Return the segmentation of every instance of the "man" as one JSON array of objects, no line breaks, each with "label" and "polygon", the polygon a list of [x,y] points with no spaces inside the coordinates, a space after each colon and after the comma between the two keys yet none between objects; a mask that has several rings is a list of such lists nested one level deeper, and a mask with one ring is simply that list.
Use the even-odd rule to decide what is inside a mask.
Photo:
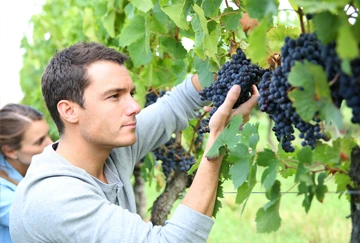
[{"label": "man", "polygon": [[[218,179],[222,156],[210,161],[203,157],[193,182],[185,197],[165,226],[153,226],[150,222],[146,223],[136,213],[135,201],[130,179],[136,162],[150,151],[167,141],[173,132],[183,130],[195,115],[195,111],[203,106],[198,93],[201,89],[197,75],[190,77],[152,105],[140,111],[140,106],[132,97],[135,87],[124,64],[126,57],[112,49],[96,43],[79,43],[61,51],[51,60],[42,77],[42,91],[47,106],[60,134],[59,141],[47,147],[41,155],[35,156],[26,176],[18,188],[11,213],[10,232],[14,242],[205,242],[213,224],[212,214],[215,202]],[[232,109],[240,93],[240,86],[234,86],[229,92],[224,103],[213,116],[209,124],[210,131],[205,153],[209,150],[217,137],[235,114],[242,114],[247,119],[251,110],[257,104],[258,92],[254,86],[252,98],[237,109]],[[209,111],[209,107],[204,108]]]}]

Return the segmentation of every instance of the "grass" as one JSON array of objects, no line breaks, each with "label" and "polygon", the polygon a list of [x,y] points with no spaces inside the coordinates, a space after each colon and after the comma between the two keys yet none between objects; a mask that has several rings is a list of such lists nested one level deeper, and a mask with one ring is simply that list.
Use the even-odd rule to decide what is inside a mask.
[{"label": "grass", "polygon": [[[303,196],[299,196],[295,193],[288,193],[282,196],[280,208],[280,215],[282,219],[280,229],[269,234],[257,233],[255,220],[257,210],[268,202],[263,193],[253,193],[250,197],[244,210],[241,216],[242,206],[235,203],[235,195],[231,182],[225,182],[225,196],[222,200],[222,206],[215,220],[215,223],[208,239],[208,243],[231,243],[235,242],[252,243],[275,243],[279,242],[304,243],[350,242],[351,226],[351,218],[346,218],[350,213],[350,205],[344,194],[340,199],[338,194],[332,193],[327,194],[322,204],[314,198],[308,215],[302,206]],[[154,183],[152,187],[148,187],[146,191],[148,204],[149,209],[152,204],[161,191],[157,191]],[[282,184],[283,191],[290,188],[292,180],[284,180]],[[331,192],[335,190],[335,184],[330,180],[327,184]],[[253,192],[260,192],[262,191],[259,185]],[[180,200],[174,205],[174,209],[180,201]]]},{"label": "grass", "polygon": [[[225,194],[225,198],[222,200],[223,206],[218,215],[214,226],[209,238],[209,242],[217,243],[218,242],[273,242],[290,242],[294,243],[311,242],[349,242],[351,230],[351,220],[345,217],[349,215],[350,209],[349,203],[344,195],[339,199],[337,194],[329,193],[327,194],[323,203],[319,203],[315,198],[307,215],[302,205],[303,196],[299,196],[295,193],[287,193],[282,196],[280,208],[280,215],[282,219],[281,225],[278,231],[268,234],[261,234],[256,232],[256,225],[255,220],[257,210],[266,204],[267,200],[263,194],[257,193],[253,193],[250,197],[242,215],[241,216],[242,205],[235,204],[235,194]],[[283,186],[291,182],[287,180],[282,182],[282,187],[287,188],[289,187]],[[329,188],[330,191],[334,191],[334,186]],[[261,191],[259,187],[258,190],[253,190],[258,192]],[[334,183],[329,182],[330,185]]]}]

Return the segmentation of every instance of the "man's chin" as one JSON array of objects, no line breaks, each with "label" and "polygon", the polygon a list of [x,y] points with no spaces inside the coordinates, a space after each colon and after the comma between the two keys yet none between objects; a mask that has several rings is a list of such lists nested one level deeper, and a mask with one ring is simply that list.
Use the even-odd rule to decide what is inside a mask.
[{"label": "man's chin", "polygon": [[121,147],[125,147],[134,145],[135,144],[137,140],[136,141],[136,136],[132,139],[128,139],[127,141],[123,141],[122,145],[121,146]]}]

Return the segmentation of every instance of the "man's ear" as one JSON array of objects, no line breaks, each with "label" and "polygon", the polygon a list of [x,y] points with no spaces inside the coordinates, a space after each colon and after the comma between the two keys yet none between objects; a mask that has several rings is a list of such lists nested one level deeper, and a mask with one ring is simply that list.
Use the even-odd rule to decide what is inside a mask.
[{"label": "man's ear", "polygon": [[9,158],[14,159],[14,160],[18,158],[18,156],[16,152],[17,151],[11,148],[11,147],[7,145],[3,145],[1,148],[2,151],[5,156],[5,157]]},{"label": "man's ear", "polygon": [[62,118],[66,121],[70,123],[77,123],[78,121],[78,116],[75,107],[76,107],[74,103],[70,101],[66,100],[62,100],[58,102],[57,107],[59,113]]}]

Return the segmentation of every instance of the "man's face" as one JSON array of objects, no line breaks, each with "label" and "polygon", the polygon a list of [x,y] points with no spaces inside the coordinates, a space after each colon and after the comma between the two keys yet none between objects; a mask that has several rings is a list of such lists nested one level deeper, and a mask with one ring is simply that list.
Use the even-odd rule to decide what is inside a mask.
[{"label": "man's face", "polygon": [[80,109],[79,119],[80,131],[82,136],[87,142],[92,143],[98,146],[111,149],[115,147],[129,146],[136,142],[136,120],[135,115],[139,113],[141,109],[139,105],[133,97],[135,87],[127,70],[124,66],[108,61],[101,61],[91,64],[88,68],[89,84],[84,93],[84,109]]}]

